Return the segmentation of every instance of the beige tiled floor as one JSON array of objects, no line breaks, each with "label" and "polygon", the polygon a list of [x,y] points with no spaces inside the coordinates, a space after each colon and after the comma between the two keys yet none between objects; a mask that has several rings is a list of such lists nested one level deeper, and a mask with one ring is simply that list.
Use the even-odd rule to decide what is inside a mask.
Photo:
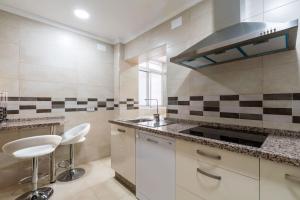
[{"label": "beige tiled floor", "polygon": [[[67,183],[56,182],[50,186],[54,189],[54,193],[51,200],[91,200],[136,200],[135,196],[113,178],[114,176],[114,172],[110,166],[110,158],[106,158],[98,161],[91,162],[87,164],[80,166],[86,169],[86,174],[81,178],[75,181]],[[18,187],[18,186],[0,190],[0,200],[12,200],[29,189],[30,189],[30,185],[23,185],[22,187]]]}]

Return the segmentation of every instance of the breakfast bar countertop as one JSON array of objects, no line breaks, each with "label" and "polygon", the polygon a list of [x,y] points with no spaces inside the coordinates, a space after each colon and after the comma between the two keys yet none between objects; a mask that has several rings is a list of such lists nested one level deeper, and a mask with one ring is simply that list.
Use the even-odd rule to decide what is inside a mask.
[{"label": "breakfast bar countertop", "polygon": [[0,131],[3,130],[14,130],[24,128],[25,128],[46,127],[60,125],[64,124],[64,119],[66,119],[62,116],[58,116],[60,117],[52,117],[34,118],[15,119],[10,119],[4,122],[0,123]]},{"label": "breakfast bar countertop", "polygon": [[[290,165],[300,167],[300,132],[290,131],[285,130],[271,129],[252,127],[241,126],[222,124],[217,123],[199,122],[184,120],[170,119],[175,121],[176,123],[165,126],[155,128],[143,126],[136,123],[132,123],[125,120],[110,120],[109,122],[113,124],[121,125],[133,128],[150,132],[155,134],[182,139],[188,141],[194,142],[212,147],[228,150],[228,151],[240,153],[276,162]],[[264,143],[260,148],[254,147],[228,142],[185,134],[179,132],[184,130],[203,125],[207,125],[212,126],[216,128],[225,128],[234,129],[242,131],[249,131],[254,132],[258,134],[263,134],[268,135]]]}]

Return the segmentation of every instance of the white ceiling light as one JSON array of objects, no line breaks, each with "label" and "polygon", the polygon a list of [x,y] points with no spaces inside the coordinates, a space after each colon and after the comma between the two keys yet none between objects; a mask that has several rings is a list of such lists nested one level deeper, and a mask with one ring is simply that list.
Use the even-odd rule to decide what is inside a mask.
[{"label": "white ceiling light", "polygon": [[90,15],[88,12],[82,9],[75,9],[74,11],[74,15],[79,18],[82,19],[89,19]]}]

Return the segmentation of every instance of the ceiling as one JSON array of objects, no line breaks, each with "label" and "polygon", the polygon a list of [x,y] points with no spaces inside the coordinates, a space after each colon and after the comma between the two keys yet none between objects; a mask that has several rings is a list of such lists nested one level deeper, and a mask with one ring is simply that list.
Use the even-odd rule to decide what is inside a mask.
[{"label": "ceiling", "polygon": [[[121,42],[125,43],[133,39],[139,35],[149,30],[159,24],[201,1],[202,0],[0,0],[0,9],[4,10],[52,24],[55,25],[65,26],[74,30],[104,41],[111,43]],[[73,9],[84,9],[90,13],[91,17],[87,20],[80,20],[73,15]]]}]

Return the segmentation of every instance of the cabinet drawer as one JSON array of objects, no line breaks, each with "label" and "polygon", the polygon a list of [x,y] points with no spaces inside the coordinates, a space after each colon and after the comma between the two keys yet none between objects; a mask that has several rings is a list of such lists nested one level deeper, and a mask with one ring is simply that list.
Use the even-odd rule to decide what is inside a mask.
[{"label": "cabinet drawer", "polygon": [[113,169],[122,176],[132,183],[135,184],[135,129],[125,127],[112,124],[111,127],[111,164]]},{"label": "cabinet drawer", "polygon": [[181,187],[180,186],[176,186],[176,200],[206,200],[202,198],[197,196],[197,195],[192,194],[192,193],[187,191]]},{"label": "cabinet drawer", "polygon": [[274,162],[268,161],[261,159],[261,200],[300,200],[300,168],[279,164]]},{"label": "cabinet drawer", "polygon": [[205,199],[212,200],[259,200],[259,181],[255,179],[238,174],[218,167],[212,166],[201,161],[188,157],[183,154],[176,154],[176,181],[178,185],[195,194]]},{"label": "cabinet drawer", "polygon": [[219,167],[247,176],[258,179],[259,177],[259,158],[257,158],[223,150],[217,148],[213,148],[208,146],[182,140],[176,140],[176,153],[184,154],[187,156],[197,160],[205,162],[213,167]]}]

